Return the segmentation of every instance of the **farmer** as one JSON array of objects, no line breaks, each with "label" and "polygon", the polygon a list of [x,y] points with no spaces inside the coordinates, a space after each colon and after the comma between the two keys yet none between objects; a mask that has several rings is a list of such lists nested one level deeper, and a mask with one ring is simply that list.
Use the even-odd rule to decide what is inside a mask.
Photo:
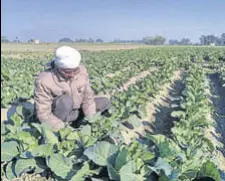
[{"label": "farmer", "polygon": [[54,130],[58,130],[62,128],[67,124],[71,124],[75,126],[78,126],[84,117],[89,117],[94,116],[98,111],[102,114],[107,113],[107,111],[110,106],[110,102],[108,98],[104,97],[94,97],[94,94],[89,83],[89,79],[87,70],[84,66],[80,64],[81,58],[81,54],[76,50],[67,46],[63,46],[58,48],[55,52],[55,56],[54,60],[49,63],[50,69],[40,73],[37,78],[35,82],[34,98],[35,106],[35,111],[37,119],[41,122],[44,122],[51,126]]}]

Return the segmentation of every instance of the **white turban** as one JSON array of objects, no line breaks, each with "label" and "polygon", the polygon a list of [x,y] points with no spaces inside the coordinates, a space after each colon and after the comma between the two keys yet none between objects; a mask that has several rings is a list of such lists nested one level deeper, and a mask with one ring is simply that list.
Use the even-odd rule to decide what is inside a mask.
[{"label": "white turban", "polygon": [[63,46],[58,48],[57,48],[55,52],[55,56],[54,61],[55,65],[60,68],[67,68],[71,69],[76,68],[79,66],[81,59],[81,54],[75,49],[68,46]]}]

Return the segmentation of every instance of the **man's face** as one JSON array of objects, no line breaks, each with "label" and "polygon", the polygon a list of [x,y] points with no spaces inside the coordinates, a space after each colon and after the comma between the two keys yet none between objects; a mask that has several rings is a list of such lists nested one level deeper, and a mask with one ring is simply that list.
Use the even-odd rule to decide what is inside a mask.
[{"label": "man's face", "polygon": [[71,69],[65,69],[59,68],[57,69],[61,76],[66,79],[70,79],[74,77],[79,71],[79,68]]}]

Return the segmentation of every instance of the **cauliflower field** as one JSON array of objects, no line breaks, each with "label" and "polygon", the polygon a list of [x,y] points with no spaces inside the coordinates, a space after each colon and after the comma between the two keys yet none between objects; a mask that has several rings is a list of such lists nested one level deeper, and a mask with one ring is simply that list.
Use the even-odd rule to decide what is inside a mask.
[{"label": "cauliflower field", "polygon": [[92,87],[96,95],[107,95],[111,101],[110,116],[105,117],[97,114],[94,118],[84,119],[85,125],[78,128],[67,127],[57,132],[53,131],[46,125],[33,121],[33,91],[34,81],[39,72],[44,70],[44,66],[53,56],[53,51],[15,51],[2,49],[1,64],[2,69],[1,76],[1,111],[3,115],[1,125],[1,174],[2,180],[37,180],[106,181],[110,180],[121,181],[184,181],[212,179],[216,181],[225,180],[225,67],[225,47],[179,47],[146,47],[129,50],[91,51],[82,51],[82,62],[87,67]]}]

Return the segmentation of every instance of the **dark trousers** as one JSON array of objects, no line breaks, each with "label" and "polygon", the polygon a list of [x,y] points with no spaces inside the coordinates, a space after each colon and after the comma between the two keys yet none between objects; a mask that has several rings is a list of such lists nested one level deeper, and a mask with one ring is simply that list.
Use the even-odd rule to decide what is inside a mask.
[{"label": "dark trousers", "polygon": [[[72,97],[67,95],[62,95],[54,100],[53,103],[52,108],[53,114],[61,120],[65,122],[66,122],[70,123],[73,127],[77,127],[82,124],[82,120],[84,119],[84,115],[82,109],[73,109],[73,104]],[[104,114],[108,115],[107,111],[110,107],[110,101],[108,98],[102,97],[96,97],[95,99],[96,107],[96,111],[99,112],[104,115]]]}]

